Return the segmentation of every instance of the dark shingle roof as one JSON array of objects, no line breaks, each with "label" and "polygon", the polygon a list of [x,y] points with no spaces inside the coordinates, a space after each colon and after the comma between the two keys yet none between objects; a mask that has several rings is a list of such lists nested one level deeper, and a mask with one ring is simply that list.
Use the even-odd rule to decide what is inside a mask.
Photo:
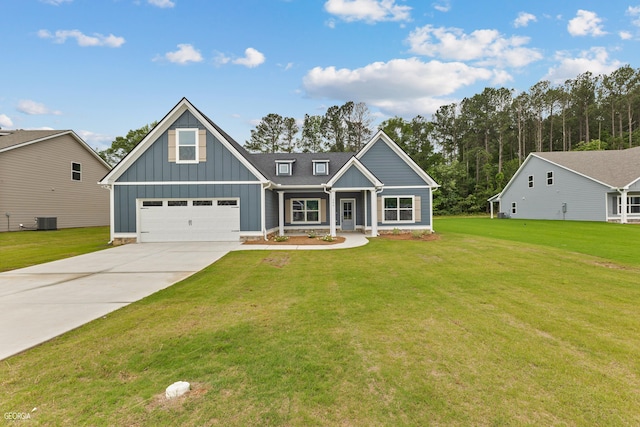
[{"label": "dark shingle roof", "polygon": [[[266,178],[277,184],[286,185],[319,185],[328,182],[331,178],[355,153],[332,152],[328,153],[261,153],[247,154],[251,162],[264,174]],[[280,176],[276,175],[276,160],[294,160],[292,172],[292,176]],[[329,175],[313,175],[313,160],[329,160]]]},{"label": "dark shingle roof", "polygon": [[0,150],[8,148],[12,146],[49,137],[58,134],[70,132],[66,130],[0,130]]},{"label": "dark shingle roof", "polygon": [[554,152],[538,152],[532,154],[597,180],[612,187],[621,188],[637,180],[640,176],[640,147],[622,150],[588,151]]}]

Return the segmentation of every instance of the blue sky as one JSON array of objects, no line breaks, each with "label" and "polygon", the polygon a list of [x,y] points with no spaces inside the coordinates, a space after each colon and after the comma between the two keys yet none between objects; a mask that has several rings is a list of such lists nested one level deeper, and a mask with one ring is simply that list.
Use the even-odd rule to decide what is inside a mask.
[{"label": "blue sky", "polygon": [[640,2],[589,0],[482,0],[61,0],[1,0],[0,128],[9,129],[73,129],[94,148],[105,149],[115,137],[161,118],[184,96],[242,144],[260,119],[271,112],[300,119],[306,114],[323,114],[327,107],[350,101],[367,103],[377,122],[396,115],[409,119],[419,114],[429,118],[440,106],[480,92],[488,86],[526,90],[542,78],[558,84],[583,72],[608,73],[626,64],[639,68],[640,44]]}]

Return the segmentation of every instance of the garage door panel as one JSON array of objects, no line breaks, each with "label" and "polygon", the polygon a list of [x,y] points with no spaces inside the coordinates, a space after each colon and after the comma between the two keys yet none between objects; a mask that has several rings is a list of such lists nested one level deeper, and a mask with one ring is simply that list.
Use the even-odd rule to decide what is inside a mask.
[{"label": "garage door panel", "polygon": [[140,241],[145,242],[184,241],[239,241],[240,222],[239,207],[236,200],[234,206],[224,203],[219,205],[216,201],[190,201],[187,206],[168,206],[168,201],[164,200],[162,206],[144,207],[139,208],[140,232]]}]

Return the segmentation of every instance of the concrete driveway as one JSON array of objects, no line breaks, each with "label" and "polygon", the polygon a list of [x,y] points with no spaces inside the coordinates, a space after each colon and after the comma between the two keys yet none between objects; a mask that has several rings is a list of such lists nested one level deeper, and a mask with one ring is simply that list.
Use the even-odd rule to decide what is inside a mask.
[{"label": "concrete driveway", "polygon": [[178,243],[154,243],[126,245],[75,257],[8,272],[0,273],[0,295],[2,308],[0,312],[0,360],[16,354],[167,287],[193,274],[214,262],[229,252],[241,248],[240,242],[182,242]]}]

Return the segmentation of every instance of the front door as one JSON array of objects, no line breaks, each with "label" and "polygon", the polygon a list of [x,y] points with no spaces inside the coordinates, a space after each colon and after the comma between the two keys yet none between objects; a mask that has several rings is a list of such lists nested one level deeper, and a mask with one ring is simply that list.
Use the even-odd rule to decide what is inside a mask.
[{"label": "front door", "polygon": [[341,199],[341,230],[346,231],[355,231],[355,199]]}]

